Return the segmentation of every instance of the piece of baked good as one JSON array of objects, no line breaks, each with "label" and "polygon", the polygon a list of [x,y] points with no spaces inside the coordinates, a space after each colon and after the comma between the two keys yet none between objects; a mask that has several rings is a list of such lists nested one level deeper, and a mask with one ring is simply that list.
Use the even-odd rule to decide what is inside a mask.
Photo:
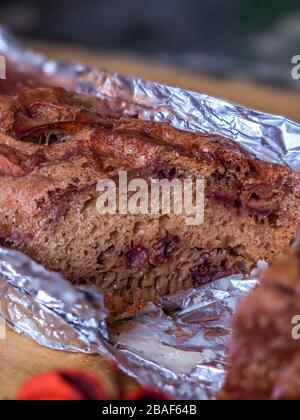
[{"label": "piece of baked good", "polygon": [[[73,93],[54,87],[35,87],[36,82],[23,76],[22,83],[14,75],[7,81],[1,81],[0,114],[0,240],[2,245],[23,251],[50,269],[59,271],[75,284],[97,285],[103,291],[112,314],[134,313],[148,302],[183,289],[196,287],[210,280],[234,273],[248,273],[261,258],[271,262],[282,252],[287,250],[299,227],[299,175],[281,166],[260,161],[250,156],[244,149],[228,139],[217,136],[180,131],[167,124],[143,121],[113,113],[102,100]],[[205,179],[205,216],[203,225],[191,226],[186,224],[186,215],[130,215],[100,215],[95,207],[99,194],[96,190],[97,181],[106,178],[117,179],[119,171],[128,171],[128,178],[157,179]]]},{"label": "piece of baked good", "polygon": [[238,309],[233,321],[234,335],[231,350],[228,373],[225,385],[220,395],[220,399],[239,400],[300,400],[300,394],[300,296],[300,242],[298,242],[291,255],[283,257],[263,273],[261,277],[261,284],[247,296]]}]

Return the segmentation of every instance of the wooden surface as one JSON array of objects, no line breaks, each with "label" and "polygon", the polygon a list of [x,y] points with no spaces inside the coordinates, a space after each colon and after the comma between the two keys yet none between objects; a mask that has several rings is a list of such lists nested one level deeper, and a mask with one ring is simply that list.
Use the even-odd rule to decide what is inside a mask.
[{"label": "wooden surface", "polygon": [[[7,328],[5,340],[0,340],[0,399],[13,399],[19,386],[26,380],[35,374],[52,369],[67,368],[76,368],[88,371],[97,376],[106,387],[113,396],[115,387],[113,378],[110,367],[102,357],[95,355],[85,355],[56,351],[42,347],[26,337],[19,335]],[[132,381],[128,381],[129,387]]]},{"label": "wooden surface", "polygon": [[[75,50],[63,47],[31,43],[36,49],[47,53],[50,57],[75,60],[84,62],[90,65],[124,73],[138,76],[159,82],[182,87],[229,99],[259,110],[285,115],[300,122],[300,93],[287,92],[234,81],[222,81],[192,74],[188,74],[181,71],[151,64],[132,58],[107,55],[96,55],[79,49]],[[77,367],[85,369],[94,373],[112,389],[113,383],[108,364],[99,356],[90,356],[78,354],[73,354],[50,350],[42,347],[8,329],[6,340],[0,340],[0,398],[13,398],[19,385],[25,380],[35,373],[60,367]]]}]

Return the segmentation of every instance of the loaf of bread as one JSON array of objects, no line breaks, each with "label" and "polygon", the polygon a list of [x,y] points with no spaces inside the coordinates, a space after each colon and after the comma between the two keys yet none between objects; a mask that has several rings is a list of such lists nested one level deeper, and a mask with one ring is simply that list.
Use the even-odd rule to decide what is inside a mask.
[{"label": "loaf of bread", "polygon": [[293,248],[292,254],[282,257],[261,275],[261,284],[245,298],[234,317],[234,334],[231,349],[228,374],[224,388],[219,397],[226,400],[300,400],[300,394],[300,306],[300,241]]},{"label": "loaf of bread", "polygon": [[[149,122],[116,114],[102,100],[66,91],[59,87],[38,86],[36,81],[29,78],[12,75],[7,81],[0,82],[0,245],[23,251],[49,269],[59,271],[72,283],[97,286],[104,292],[107,304],[113,316],[135,313],[149,302],[180,290],[195,287],[211,280],[234,273],[248,273],[261,258],[272,263],[282,252],[287,251],[299,227],[299,175],[279,165],[266,163],[253,158],[241,147],[228,139],[217,136],[180,131],[165,123]],[[96,205],[99,194],[95,188],[100,179],[116,179],[120,171],[127,171],[129,178],[156,179],[205,179],[205,206],[204,223],[194,226],[185,223],[185,215],[100,214]]]}]

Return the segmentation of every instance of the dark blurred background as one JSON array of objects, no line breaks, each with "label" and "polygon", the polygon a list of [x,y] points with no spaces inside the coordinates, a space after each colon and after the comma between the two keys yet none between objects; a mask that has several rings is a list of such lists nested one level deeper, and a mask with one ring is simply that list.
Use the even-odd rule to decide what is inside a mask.
[{"label": "dark blurred background", "polygon": [[232,77],[244,80],[253,80],[282,87],[299,88],[299,83],[292,80],[290,73],[292,56],[300,53],[300,0],[122,0],[32,0],[1,0],[0,9],[0,22],[5,24],[22,37],[81,45],[101,51],[136,54],[158,62],[169,63],[200,73],[205,73],[221,77]]}]

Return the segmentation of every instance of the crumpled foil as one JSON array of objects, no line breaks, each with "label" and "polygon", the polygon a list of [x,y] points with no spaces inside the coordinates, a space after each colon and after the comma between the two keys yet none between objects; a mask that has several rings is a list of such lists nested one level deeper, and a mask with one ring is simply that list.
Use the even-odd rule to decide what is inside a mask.
[{"label": "crumpled foil", "polygon": [[[15,251],[0,248],[0,314],[12,328],[45,346],[60,350],[100,354],[118,363],[123,370],[143,384],[159,387],[176,399],[215,399],[224,381],[230,339],[232,334],[230,320],[240,299],[257,284],[256,273],[247,279],[237,275],[218,280],[204,286],[179,293],[175,296],[162,299],[157,305],[151,304],[138,317],[121,320],[108,327],[106,323],[107,313],[102,295],[97,289],[84,287],[74,288],[58,274],[49,272],[23,254]],[[142,119],[167,122],[180,129],[221,134],[242,144],[251,153],[262,160],[279,163],[295,170],[300,170],[300,125],[285,118],[256,112],[223,100],[118,74],[88,68],[84,65],[51,61],[41,55],[23,49],[7,31],[0,27],[0,52],[24,70],[37,72],[55,80],[63,80],[75,90],[102,98],[115,109]]]}]

